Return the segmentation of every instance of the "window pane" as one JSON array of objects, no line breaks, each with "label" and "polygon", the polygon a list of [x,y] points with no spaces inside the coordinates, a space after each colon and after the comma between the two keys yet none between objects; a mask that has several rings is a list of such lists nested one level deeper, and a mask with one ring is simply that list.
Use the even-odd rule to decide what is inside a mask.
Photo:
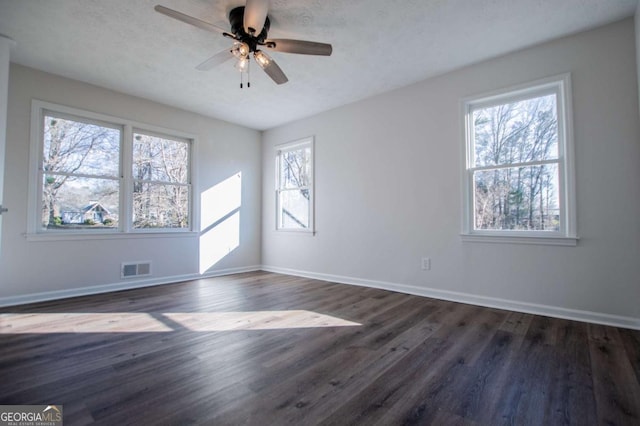
[{"label": "window pane", "polygon": [[281,153],[280,176],[280,189],[305,187],[310,184],[311,150],[310,146],[290,151],[284,151]]},{"label": "window pane", "polygon": [[162,138],[139,133],[134,133],[133,154],[133,175],[134,179],[151,181],[156,181],[176,183],[188,183],[188,158],[189,144],[186,142]]},{"label": "window pane", "polygon": [[44,122],[43,169],[46,173],[67,173],[100,176],[119,177],[119,156],[121,133],[118,129],[45,115]]},{"label": "window pane", "polygon": [[159,184],[135,181],[134,183],[133,202],[133,228],[188,228],[189,187],[181,185]]},{"label": "window pane", "polygon": [[479,171],[474,172],[474,193],[475,197],[474,228],[478,230],[524,230],[559,231],[560,221],[560,216],[558,192],[559,179],[558,168],[556,164],[536,166]]},{"label": "window pane", "polygon": [[305,229],[309,228],[310,223],[310,219],[309,215],[310,211],[310,195],[308,190],[304,189],[305,190],[297,190],[281,191],[280,196],[279,227],[282,228]]},{"label": "window pane", "polygon": [[118,224],[119,198],[119,181],[112,179],[84,178],[56,175],[45,175],[43,181],[42,227],[46,229],[110,229],[117,228]]},{"label": "window pane", "polygon": [[554,159],[558,159],[558,143],[556,97],[554,94],[516,102],[503,104],[491,107],[475,109],[473,113],[474,137],[474,163],[476,167],[481,166],[518,163]]}]

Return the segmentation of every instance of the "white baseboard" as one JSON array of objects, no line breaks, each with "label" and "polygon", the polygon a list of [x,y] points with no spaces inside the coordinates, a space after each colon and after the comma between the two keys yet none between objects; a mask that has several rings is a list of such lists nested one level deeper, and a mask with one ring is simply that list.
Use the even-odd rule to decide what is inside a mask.
[{"label": "white baseboard", "polygon": [[95,286],[45,292],[16,296],[0,298],[0,307],[13,306],[55,300],[119,291],[161,285],[171,284],[184,281],[228,275],[246,272],[252,272],[262,270],[258,264],[254,266],[232,268],[210,271],[203,274],[191,274],[179,275],[157,278],[150,278],[138,280],[129,280],[122,282]]},{"label": "white baseboard", "polygon": [[571,309],[555,306],[543,305],[430,288],[396,283],[365,279],[262,265],[232,268],[211,271],[203,274],[189,274],[114,283],[96,286],[46,292],[0,298],[0,307],[11,306],[62,299],[175,283],[179,282],[262,270],[265,271],[303,277],[344,284],[376,288],[444,300],[500,309],[579,321],[625,328],[640,330],[640,318],[628,317],[588,311]]},{"label": "white baseboard", "polygon": [[209,278],[242,273],[261,271],[262,269],[261,265],[254,265],[250,266],[231,268],[217,270],[206,272],[197,276],[197,278]]},{"label": "white baseboard", "polygon": [[625,328],[640,330],[640,318],[628,317],[588,311],[571,309],[555,306],[543,305],[504,299],[483,296],[424,287],[343,276],[320,273],[263,265],[261,269],[265,271],[352,285],[363,286],[456,302],[512,311],[585,322]]}]

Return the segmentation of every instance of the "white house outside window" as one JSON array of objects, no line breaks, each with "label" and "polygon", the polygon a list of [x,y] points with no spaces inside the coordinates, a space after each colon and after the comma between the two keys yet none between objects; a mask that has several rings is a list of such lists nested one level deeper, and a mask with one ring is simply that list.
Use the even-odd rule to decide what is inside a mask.
[{"label": "white house outside window", "polygon": [[463,235],[468,237],[496,241],[506,237],[515,242],[538,242],[575,245],[575,213],[572,148],[569,105],[569,75],[531,84],[527,86],[479,98],[466,100],[464,104],[465,124],[465,153],[464,193],[465,213]]},{"label": "white house outside window", "polygon": [[283,230],[302,231],[313,232],[314,195],[313,190],[313,138],[307,138],[298,141],[276,147],[276,229]]}]

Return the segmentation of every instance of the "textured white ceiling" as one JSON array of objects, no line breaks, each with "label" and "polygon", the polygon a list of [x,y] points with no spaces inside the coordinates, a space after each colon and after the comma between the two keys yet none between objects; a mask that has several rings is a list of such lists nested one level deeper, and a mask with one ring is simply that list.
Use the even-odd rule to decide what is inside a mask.
[{"label": "textured white ceiling", "polygon": [[399,87],[473,63],[548,40],[608,23],[633,15],[639,0],[272,0],[269,15],[272,22],[269,37],[305,39],[333,44],[333,55],[329,57],[271,53],[291,81],[278,87],[253,64],[250,89],[239,90],[239,74],[230,61],[208,72],[195,71],[196,65],[231,44],[229,40],[169,18],[153,11],[154,5],[160,4],[228,29],[227,15],[232,8],[244,4],[244,0],[0,0],[0,32],[18,42],[12,54],[13,62],[156,101],[260,130],[266,129]]}]

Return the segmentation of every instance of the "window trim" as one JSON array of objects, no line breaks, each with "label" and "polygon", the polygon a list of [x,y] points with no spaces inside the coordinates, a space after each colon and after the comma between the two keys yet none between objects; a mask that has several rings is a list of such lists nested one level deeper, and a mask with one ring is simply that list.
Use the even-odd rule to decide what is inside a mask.
[{"label": "window trim", "polygon": [[[315,235],[315,143],[315,138],[313,135],[275,146],[275,230],[278,232],[288,232]],[[309,227],[305,229],[303,228],[283,228],[279,227],[280,194],[283,190],[280,188],[280,154],[284,151],[291,151],[305,146],[309,146],[311,151],[311,156],[309,177],[310,181],[308,188],[310,195],[309,218]],[[293,190],[290,188],[284,191]],[[295,188],[297,191],[301,188]]]},{"label": "window trim", "polygon": [[[28,193],[27,231],[25,235],[28,241],[44,241],[102,239],[148,237],[171,237],[194,236],[199,228],[198,199],[195,195],[197,186],[196,177],[197,166],[194,153],[197,146],[197,137],[193,134],[90,111],[44,101],[32,99],[31,106]],[[118,228],[111,230],[41,230],[38,210],[41,203],[42,191],[40,179],[41,171],[42,152],[44,141],[44,115],[48,113],[63,116],[67,115],[71,119],[80,119],[108,127],[121,129],[120,179],[120,214],[126,216],[126,220],[120,220]],[[134,229],[131,222],[132,200],[126,195],[132,188],[132,144],[134,130],[189,142],[189,227],[185,229],[168,228]]]},{"label": "window trim", "polygon": [[[572,98],[570,72],[494,91],[480,95],[465,98],[461,100],[462,156],[461,178],[462,186],[462,241],[469,242],[563,245],[575,246],[578,240],[576,222],[576,201]],[[473,156],[472,145],[473,132],[472,111],[476,109],[514,102],[550,94],[556,94],[558,127],[558,160],[551,162],[558,165],[559,173],[559,200],[561,212],[561,229],[557,231],[475,230],[474,225]]]}]

